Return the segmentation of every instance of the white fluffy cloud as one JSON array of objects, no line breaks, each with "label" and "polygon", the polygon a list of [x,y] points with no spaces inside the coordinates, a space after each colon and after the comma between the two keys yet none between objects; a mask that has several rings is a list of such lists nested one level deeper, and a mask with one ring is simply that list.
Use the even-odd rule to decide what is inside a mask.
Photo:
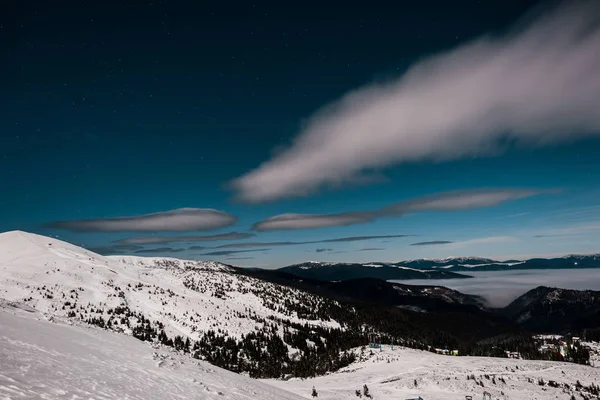
[{"label": "white fluffy cloud", "polygon": [[249,202],[260,202],[308,194],[326,186],[335,186],[367,177],[375,170],[400,163],[423,160],[441,161],[476,155],[496,154],[510,143],[531,146],[540,146],[600,133],[600,2],[572,0],[500,37],[484,37],[445,53],[434,56],[417,63],[396,81],[364,87],[349,93],[333,104],[326,106],[312,117],[292,145],[255,169],[233,181],[232,185],[239,199]]},{"label": "white fluffy cloud", "polygon": [[55,222],[45,225],[49,228],[86,232],[164,232],[169,231],[178,232],[208,230],[229,226],[236,221],[236,217],[222,211],[211,209],[189,208],[178,209],[150,214],[135,216],[95,219],[60,221]]},{"label": "white fluffy cloud", "polygon": [[[213,235],[191,236],[141,236],[125,238],[117,240],[113,243],[128,245],[139,245],[160,244],[183,243],[206,242],[215,241],[238,240],[250,238],[256,235],[252,233],[248,233],[231,232],[227,233]],[[194,250],[198,250],[200,246],[196,246]]]}]

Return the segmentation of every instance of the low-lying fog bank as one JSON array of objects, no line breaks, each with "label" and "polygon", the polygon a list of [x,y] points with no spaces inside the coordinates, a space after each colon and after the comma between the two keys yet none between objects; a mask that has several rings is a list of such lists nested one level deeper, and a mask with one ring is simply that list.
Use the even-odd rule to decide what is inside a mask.
[{"label": "low-lying fog bank", "polygon": [[474,277],[470,279],[419,280],[393,281],[405,284],[416,285],[435,285],[444,286],[468,294],[479,295],[486,299],[491,307],[503,307],[522,294],[538,286],[544,286],[583,290],[600,290],[600,269],[570,269],[566,270],[530,270],[508,271],[487,271],[465,272]]}]

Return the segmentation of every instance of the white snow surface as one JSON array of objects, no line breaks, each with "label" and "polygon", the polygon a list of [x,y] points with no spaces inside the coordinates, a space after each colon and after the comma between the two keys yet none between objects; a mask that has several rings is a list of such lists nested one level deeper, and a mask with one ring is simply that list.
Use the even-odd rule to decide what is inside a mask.
[{"label": "white snow surface", "polygon": [[[572,393],[580,400],[580,394],[574,390],[578,379],[583,385],[600,384],[600,369],[568,363],[500,358],[449,356],[436,354],[424,351],[395,347],[393,351],[390,346],[384,345],[381,352],[377,348],[370,355],[370,349],[366,349],[364,358],[333,374],[304,380],[294,378],[287,381],[269,379],[263,381],[309,398],[313,385],[318,393],[318,399],[333,400],[358,399],[354,391],[361,390],[366,383],[373,399],[405,399],[421,397],[425,400],[464,400],[468,394],[477,400],[481,399],[484,389],[492,394],[493,400],[540,400],[569,399]],[[546,384],[552,380],[563,386],[557,389]],[[539,385],[540,378],[546,383],[543,387]],[[475,375],[475,380],[467,379],[471,374]],[[477,382],[483,382],[484,387],[479,386]]]},{"label": "white snow surface", "polygon": [[[335,321],[308,320],[299,318],[295,312],[282,313],[273,309],[283,306],[281,299],[297,303],[302,302],[305,296],[311,296],[320,305],[320,298],[297,290],[234,273],[232,267],[216,262],[191,261],[169,258],[159,258],[124,256],[105,257],[84,249],[59,240],[19,231],[0,233],[0,299],[23,302],[47,315],[67,316],[71,310],[78,316],[90,308],[105,309],[125,306],[153,321],[162,322],[169,337],[176,335],[187,336],[197,341],[204,331],[222,329],[231,337],[239,338],[244,334],[261,329],[263,324],[251,318],[251,314],[259,318],[274,316],[286,321],[339,328],[340,324]],[[107,319],[111,317],[105,313],[101,317]],[[63,308],[66,301],[72,304]]]},{"label": "white snow surface", "polygon": [[[269,380],[261,382],[228,372],[167,348],[153,347],[132,337],[83,325],[78,318],[67,318],[68,311],[83,312],[89,305],[97,309],[125,305],[153,320],[163,322],[168,336],[178,334],[196,339],[207,329],[221,329],[236,337],[259,328],[259,322],[246,317],[252,312],[264,318],[270,315],[294,321],[339,327],[336,321],[308,321],[274,311],[269,306],[277,298],[276,306],[282,306],[281,299],[300,302],[307,293],[236,274],[225,264],[161,258],[127,257],[105,257],[58,240],[17,231],[0,234],[0,399],[259,399],[264,400],[309,398],[314,384],[320,399],[356,399],[355,391],[367,383],[374,399],[403,399],[420,396],[425,400],[463,400],[467,394],[479,399],[483,390],[491,392],[494,399],[536,400],[569,399],[578,379],[583,385],[600,384],[600,369],[572,364],[524,360],[445,356],[411,349],[383,347],[383,352],[370,355],[335,373],[311,379]],[[539,386],[538,379],[557,381],[562,387]],[[465,379],[471,374],[486,387],[478,386],[475,381]],[[62,309],[66,300],[76,304]]]},{"label": "white snow surface", "polygon": [[9,304],[0,302],[0,399],[119,399],[123,400],[216,399],[246,400],[251,399],[278,400],[295,400],[301,397],[259,381],[227,371],[161,346],[154,348],[149,344],[128,336],[86,326],[69,325],[69,321],[54,319],[54,323],[45,320],[40,312],[21,304]]}]

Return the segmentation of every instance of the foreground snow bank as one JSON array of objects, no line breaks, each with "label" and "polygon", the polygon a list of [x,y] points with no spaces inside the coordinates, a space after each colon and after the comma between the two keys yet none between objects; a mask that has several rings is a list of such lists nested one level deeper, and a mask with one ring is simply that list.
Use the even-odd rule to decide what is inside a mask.
[{"label": "foreground snow bank", "polygon": [[4,302],[0,298],[0,399],[75,399],[79,398],[161,400],[168,399],[297,400],[298,396],[252,379],[232,373],[163,348],[154,349],[148,344],[127,336],[88,327],[69,325],[59,321],[53,323],[46,320],[44,315],[31,308]]}]

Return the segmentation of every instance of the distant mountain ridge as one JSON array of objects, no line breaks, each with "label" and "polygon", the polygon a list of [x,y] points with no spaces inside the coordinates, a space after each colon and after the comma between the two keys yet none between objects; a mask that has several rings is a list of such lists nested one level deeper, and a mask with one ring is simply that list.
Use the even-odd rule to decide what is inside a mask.
[{"label": "distant mountain ridge", "polygon": [[447,271],[461,272],[470,271],[490,271],[523,270],[560,269],[593,268],[600,268],[600,254],[571,254],[562,257],[545,259],[546,258],[535,258],[524,260],[512,260],[500,261],[486,258],[474,257],[452,257],[444,259],[423,259],[402,261],[394,264],[413,268],[430,270],[431,269],[443,269]]},{"label": "distant mountain ridge", "polygon": [[336,281],[365,278],[374,278],[386,280],[432,279],[460,279],[469,278],[471,276],[450,271],[431,269],[422,269],[399,265],[379,263],[323,263],[314,261],[289,266],[278,269],[280,271],[292,274],[300,277],[328,281]]},{"label": "distant mountain ridge", "polygon": [[323,280],[338,280],[364,278],[376,278],[388,280],[431,279],[456,279],[472,277],[464,272],[489,271],[533,270],[558,269],[600,268],[600,254],[570,254],[562,257],[546,259],[542,258],[534,258],[526,260],[512,260],[500,261],[492,259],[479,257],[451,257],[439,259],[419,259],[394,262],[346,263],[322,262],[312,261],[288,266],[278,269],[298,276]]}]

